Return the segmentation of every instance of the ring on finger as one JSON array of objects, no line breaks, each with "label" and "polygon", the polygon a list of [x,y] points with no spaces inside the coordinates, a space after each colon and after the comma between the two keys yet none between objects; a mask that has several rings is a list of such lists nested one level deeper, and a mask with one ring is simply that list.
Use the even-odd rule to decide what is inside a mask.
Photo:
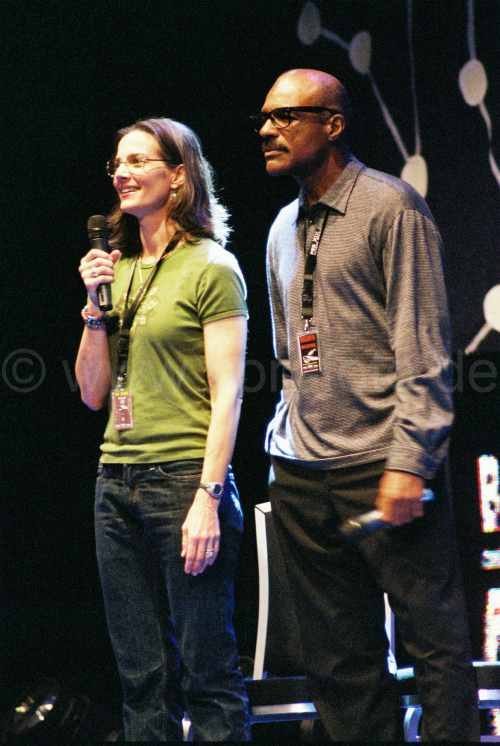
[{"label": "ring on finger", "polygon": [[98,271],[96,267],[94,267],[91,273],[94,278],[98,276]]},{"label": "ring on finger", "polygon": [[206,550],[205,552],[205,556],[208,557],[212,557],[214,553],[214,550]]}]

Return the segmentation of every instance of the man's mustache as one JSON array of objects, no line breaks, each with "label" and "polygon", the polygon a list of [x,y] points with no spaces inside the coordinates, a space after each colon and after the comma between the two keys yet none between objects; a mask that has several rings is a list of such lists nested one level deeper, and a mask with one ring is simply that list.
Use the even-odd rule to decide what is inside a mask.
[{"label": "man's mustache", "polygon": [[283,145],[278,145],[273,142],[274,141],[271,141],[267,142],[263,142],[261,148],[263,153],[270,151],[279,151],[286,152],[289,150]]}]

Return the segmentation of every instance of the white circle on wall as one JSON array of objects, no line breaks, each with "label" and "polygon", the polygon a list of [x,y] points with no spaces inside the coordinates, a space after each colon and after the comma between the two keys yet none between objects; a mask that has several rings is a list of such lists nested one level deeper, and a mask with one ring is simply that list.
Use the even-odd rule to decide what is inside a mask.
[{"label": "white circle on wall", "polygon": [[490,327],[497,331],[500,331],[500,285],[494,285],[487,293],[483,302],[483,307],[485,320]]},{"label": "white circle on wall", "polygon": [[298,27],[297,31],[299,40],[306,45],[311,45],[316,41],[321,33],[321,21],[320,14],[316,5],[312,2],[306,2],[300,14],[298,22]]},{"label": "white circle on wall", "polygon": [[428,171],[425,159],[420,155],[414,155],[409,157],[404,166],[401,173],[401,178],[416,189],[422,197],[426,198],[428,185]]},{"label": "white circle on wall", "polygon": [[359,73],[364,75],[368,73],[370,69],[371,59],[371,37],[369,32],[365,31],[361,31],[354,36],[349,47],[349,58],[355,70]]},{"label": "white circle on wall", "polygon": [[471,106],[476,106],[482,103],[488,87],[487,75],[483,65],[478,59],[471,59],[461,69],[459,75],[459,87],[466,103]]}]

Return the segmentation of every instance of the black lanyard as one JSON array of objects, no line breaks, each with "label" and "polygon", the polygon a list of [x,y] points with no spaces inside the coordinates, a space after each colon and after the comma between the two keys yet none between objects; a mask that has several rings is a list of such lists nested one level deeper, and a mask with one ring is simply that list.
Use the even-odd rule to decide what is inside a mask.
[{"label": "black lanyard", "polygon": [[313,304],[314,272],[317,261],[317,254],[321,239],[328,215],[328,208],[325,207],[325,211],[316,228],[309,250],[307,251],[306,245],[307,227],[307,217],[306,220],[304,234],[304,249],[306,256],[304,270],[304,278],[302,294],[302,317],[304,320],[304,329],[308,332],[313,316]]},{"label": "black lanyard", "polygon": [[147,281],[130,306],[128,304],[135,271],[137,264],[140,259],[136,259],[131,271],[126,297],[123,317],[119,332],[117,374],[117,390],[124,390],[127,374],[128,358],[130,342],[130,331],[139,306],[149,290],[164,258],[175,246],[179,241],[179,236],[175,235],[169,243],[162,255],[156,263]]}]

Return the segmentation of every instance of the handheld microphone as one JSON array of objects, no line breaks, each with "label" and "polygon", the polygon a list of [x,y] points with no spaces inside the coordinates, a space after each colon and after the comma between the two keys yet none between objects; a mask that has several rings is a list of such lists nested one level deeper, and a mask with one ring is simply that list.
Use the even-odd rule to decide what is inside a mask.
[{"label": "handheld microphone", "polygon": [[[368,512],[354,517],[343,522],[339,529],[345,540],[352,542],[357,542],[364,538],[375,531],[382,528],[390,528],[391,524],[385,521],[381,520],[382,514],[381,510],[373,510]],[[431,489],[425,488],[420,501],[425,502],[433,500],[435,496]]]},{"label": "handheld microphone", "polygon": [[[91,248],[99,249],[108,253],[108,231],[106,218],[102,215],[94,215],[89,218],[87,225],[87,230]],[[111,283],[102,283],[98,286],[97,293],[99,307],[101,311],[110,311],[113,307],[112,302]]]}]

